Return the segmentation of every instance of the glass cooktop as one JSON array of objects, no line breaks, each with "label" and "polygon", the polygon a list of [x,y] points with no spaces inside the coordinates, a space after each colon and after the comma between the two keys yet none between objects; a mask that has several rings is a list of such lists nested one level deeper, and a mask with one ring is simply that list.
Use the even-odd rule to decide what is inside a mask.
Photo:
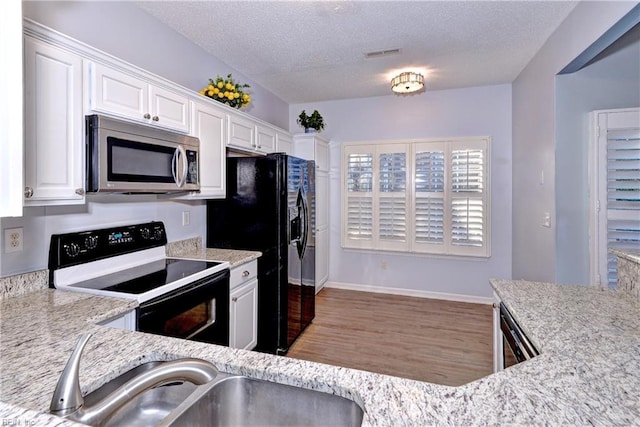
[{"label": "glass cooktop", "polygon": [[120,271],[70,285],[72,287],[100,290],[132,294],[141,294],[156,288],[163,286],[221,264],[220,262],[204,261],[167,258]]}]

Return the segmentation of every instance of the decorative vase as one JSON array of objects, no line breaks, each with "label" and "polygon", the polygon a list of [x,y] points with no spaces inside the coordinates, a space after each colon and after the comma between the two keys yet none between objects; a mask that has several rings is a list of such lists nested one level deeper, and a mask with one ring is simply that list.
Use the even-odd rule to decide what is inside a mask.
[{"label": "decorative vase", "polygon": [[317,131],[313,128],[305,128],[305,133],[314,133]]}]

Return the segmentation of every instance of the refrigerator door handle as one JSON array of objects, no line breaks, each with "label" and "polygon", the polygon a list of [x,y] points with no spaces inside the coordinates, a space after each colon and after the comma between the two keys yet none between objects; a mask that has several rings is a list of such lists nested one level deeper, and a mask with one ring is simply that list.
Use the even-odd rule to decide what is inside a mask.
[{"label": "refrigerator door handle", "polygon": [[303,194],[302,189],[299,189],[298,197],[298,201],[301,207],[300,235],[300,239],[298,245],[298,252],[300,259],[302,259],[306,250],[307,242],[309,221],[308,214],[308,208],[307,204],[306,199]]},{"label": "refrigerator door handle", "polygon": [[288,232],[288,240],[290,244],[300,241],[300,216],[298,207],[290,207],[288,210],[288,214],[289,218],[288,219],[289,223]]}]

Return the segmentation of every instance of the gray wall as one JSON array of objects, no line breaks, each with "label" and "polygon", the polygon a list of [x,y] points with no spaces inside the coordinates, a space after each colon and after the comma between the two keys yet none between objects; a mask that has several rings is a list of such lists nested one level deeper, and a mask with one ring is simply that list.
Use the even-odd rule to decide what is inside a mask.
[{"label": "gray wall", "polygon": [[[557,276],[556,223],[556,188],[555,184],[556,158],[555,112],[556,102],[556,75],[568,64],[601,36],[635,6],[638,2],[580,2],[520,74],[513,84],[513,265],[512,272],[514,278],[554,282]],[[543,215],[547,211],[551,216],[551,228],[542,227]],[[565,193],[557,196],[564,197]]]},{"label": "gray wall", "polygon": [[[485,298],[492,296],[489,278],[511,278],[511,84],[450,90],[432,91],[405,97],[393,95],[368,98],[290,105],[290,128],[301,130],[294,122],[302,109],[311,110],[318,109],[326,120],[327,126],[322,135],[331,140],[330,153],[330,250],[330,284],[370,290],[391,289],[412,295],[435,296],[447,298],[447,294],[455,294],[456,299],[465,296]],[[491,136],[491,258],[433,256],[402,253],[346,250],[341,247],[340,231],[341,201],[340,171],[342,142],[371,141],[466,136]]]},{"label": "gray wall", "polygon": [[557,282],[589,284],[589,198],[588,160],[589,156],[589,112],[594,110],[633,107],[640,107],[640,26],[637,26],[607,50],[606,55],[583,69],[572,74],[558,76],[556,83],[556,168]]}]

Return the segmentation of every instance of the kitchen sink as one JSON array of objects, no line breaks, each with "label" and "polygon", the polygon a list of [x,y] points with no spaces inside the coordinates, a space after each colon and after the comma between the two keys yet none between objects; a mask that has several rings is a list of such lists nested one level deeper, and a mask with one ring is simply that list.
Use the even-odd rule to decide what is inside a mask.
[{"label": "kitchen sink", "polygon": [[326,393],[242,376],[228,376],[203,386],[185,401],[160,424],[164,426],[289,426],[361,426],[363,417],[363,410],[351,400]]},{"label": "kitchen sink", "polygon": [[[215,380],[199,386],[187,381],[175,381],[143,392],[112,412],[98,425],[107,427],[136,425],[141,426],[263,426],[267,425],[290,426],[361,426],[364,412],[356,403],[348,399],[322,392],[241,376],[219,373]],[[108,396],[128,381],[165,362],[149,362],[133,369],[112,380],[84,397],[86,405],[91,406]]]},{"label": "kitchen sink", "polygon": [[[130,425],[143,426],[150,426],[157,425],[182,403],[199,386],[187,381],[177,381],[150,389],[132,399],[109,415],[100,425],[105,427]],[[129,380],[165,362],[148,362],[133,369],[112,380],[84,397],[86,405],[91,406],[103,399]]]}]

